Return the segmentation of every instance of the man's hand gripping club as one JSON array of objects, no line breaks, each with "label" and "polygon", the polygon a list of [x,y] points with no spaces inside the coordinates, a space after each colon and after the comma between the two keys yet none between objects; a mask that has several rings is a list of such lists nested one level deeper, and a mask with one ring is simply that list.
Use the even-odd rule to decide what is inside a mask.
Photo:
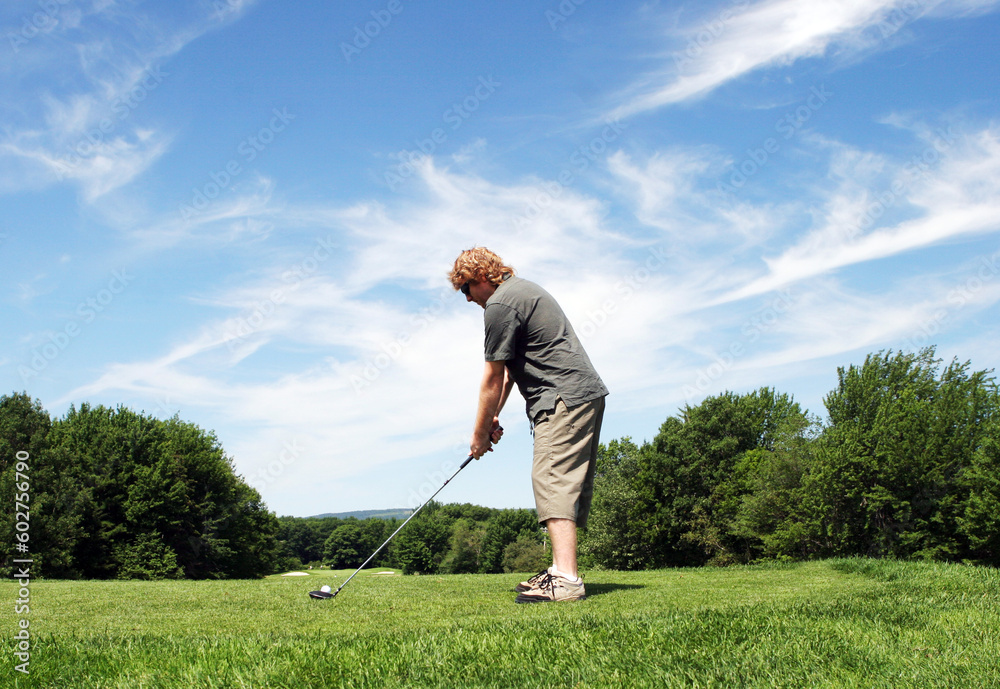
[{"label": "man's hand gripping club", "polygon": [[499,423],[499,415],[510,391],[513,382],[509,377],[504,361],[495,362],[487,361],[485,368],[480,393],[475,427],[470,445],[470,454],[477,459],[492,449],[492,445],[498,442],[502,438],[503,430]]}]

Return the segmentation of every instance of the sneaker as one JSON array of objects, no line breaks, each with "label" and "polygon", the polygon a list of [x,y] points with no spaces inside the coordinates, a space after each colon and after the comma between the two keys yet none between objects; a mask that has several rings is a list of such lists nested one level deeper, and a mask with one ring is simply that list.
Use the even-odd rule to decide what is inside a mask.
[{"label": "sneaker", "polygon": [[551,574],[547,568],[525,581],[520,582],[514,589],[514,591],[519,593],[528,591],[536,587],[540,583],[543,578],[547,577]]},{"label": "sneaker", "polygon": [[546,572],[543,577],[538,581],[534,588],[519,594],[516,599],[515,603],[533,603],[581,600],[586,598],[585,588],[581,578],[574,582],[563,577]]}]

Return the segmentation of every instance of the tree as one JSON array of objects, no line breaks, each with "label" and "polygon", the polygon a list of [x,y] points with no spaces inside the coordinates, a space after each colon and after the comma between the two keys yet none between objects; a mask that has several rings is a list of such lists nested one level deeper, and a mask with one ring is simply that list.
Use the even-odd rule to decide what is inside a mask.
[{"label": "tree", "polygon": [[467,518],[456,519],[453,524],[447,553],[441,564],[440,569],[442,573],[477,573],[482,565],[482,553],[486,529],[485,524],[481,524]]},{"label": "tree", "polygon": [[540,541],[540,528],[535,510],[531,509],[504,509],[496,512],[487,520],[483,541],[480,572],[485,573],[502,573],[504,552],[507,546],[524,533]]},{"label": "tree", "polygon": [[116,576],[120,579],[176,579],[183,576],[183,569],[178,565],[176,555],[172,549],[166,545],[158,532],[140,534],[133,543],[121,544],[116,548],[116,559],[119,564]]},{"label": "tree", "polygon": [[[395,519],[389,520],[379,518],[369,518],[361,521],[362,538],[361,543],[365,559],[375,552],[396,529],[403,521]],[[388,546],[379,551],[371,561],[371,566],[387,566],[389,562],[389,555]]]},{"label": "tree", "polygon": [[333,569],[354,568],[360,566],[367,557],[363,542],[363,533],[357,519],[353,519],[335,529],[329,536],[324,545],[323,556],[326,563]]},{"label": "tree", "polygon": [[[82,486],[78,469],[65,454],[51,447],[51,419],[38,400],[33,400],[25,393],[17,393],[0,397],[0,493],[13,501],[0,517],[0,534],[6,534],[6,543],[14,543],[17,512],[27,515],[30,529],[26,532],[30,538],[24,545],[32,560],[32,570],[48,577],[70,578],[76,576],[73,564],[73,550],[77,541],[83,534],[81,523],[84,506],[90,499],[90,492]],[[8,547],[0,558],[0,572],[10,574],[12,551]],[[27,467],[19,480],[17,467],[19,462]],[[15,490],[18,484],[27,484],[29,491]],[[14,509],[19,502],[25,509]]]},{"label": "tree", "polygon": [[279,557],[278,522],[264,505],[259,494],[240,479],[214,435],[175,418],[165,422],[124,408],[72,406],[64,418],[52,422],[39,404],[23,394],[0,398],[0,488],[11,488],[16,452],[29,453],[32,489],[30,495],[33,567],[47,576],[98,578],[175,576],[179,568],[186,577],[257,577],[272,572]]},{"label": "tree", "polygon": [[969,466],[964,469],[957,479],[961,487],[963,498],[960,503],[957,518],[958,533],[968,541],[971,559],[996,567],[1000,565],[1000,420],[994,418],[986,431],[981,445],[977,449]]},{"label": "tree", "polygon": [[746,491],[743,495],[731,531],[751,542],[759,542],[759,556],[765,559],[804,559],[810,555],[808,515],[803,509],[804,494],[803,482],[811,466],[811,443],[801,436],[795,446],[773,450],[753,450],[744,454],[737,466],[737,473],[741,475]]},{"label": "tree", "polygon": [[969,372],[970,364],[953,361],[938,374],[940,360],[934,357],[934,347],[915,353],[881,352],[867,357],[863,365],[838,369],[838,387],[825,398],[830,420],[817,452],[817,463],[807,482],[808,495],[821,513],[822,527],[817,536],[825,541],[825,552],[899,558],[964,559],[985,544],[973,523],[982,524],[983,508],[990,503],[991,490],[982,469],[990,465],[989,432],[1000,412],[996,386],[988,371]]},{"label": "tree", "polygon": [[451,519],[465,519],[475,522],[486,522],[495,511],[491,508],[465,503],[460,504],[456,503],[448,503],[440,506],[442,513]]},{"label": "tree", "polygon": [[234,480],[224,498],[224,505],[221,511],[222,519],[214,524],[216,529],[215,540],[229,550],[228,556],[217,559],[218,570],[209,573],[211,577],[249,579],[263,577],[276,571],[280,557],[280,545],[277,540],[278,526],[276,516],[268,510],[258,491],[231,474]]},{"label": "tree", "polygon": [[323,551],[325,540],[321,537],[318,520],[283,516],[278,519],[280,525],[278,538],[283,544],[285,554],[294,557],[303,565],[318,562],[324,557]]},{"label": "tree", "polygon": [[639,480],[642,462],[639,454],[643,451],[629,437],[609,441],[599,447],[595,477],[594,495],[585,536],[580,541],[581,561],[595,564],[609,569],[624,570],[640,569],[652,559],[652,539],[648,533],[648,513],[641,508]]},{"label": "tree", "polygon": [[514,542],[508,544],[504,551],[503,562],[503,568],[505,573],[520,572],[538,572],[545,569],[551,563],[551,557],[544,544],[531,534],[521,533]]},{"label": "tree", "polygon": [[440,510],[440,505],[432,501],[416,516],[411,520],[390,545],[390,558],[398,567],[402,568],[404,574],[428,574],[437,572],[448,548],[451,531],[451,521]]},{"label": "tree", "polygon": [[803,439],[808,435],[812,423],[791,397],[766,387],[744,395],[728,392],[706,399],[696,407],[685,406],[679,418],[668,418],[647,450],[642,453],[635,481],[637,496],[637,551],[649,554],[642,566],[653,567],[751,561],[758,555],[761,547],[760,537],[736,526],[737,518],[745,499],[751,492],[756,464],[747,454],[755,450],[773,452]]}]

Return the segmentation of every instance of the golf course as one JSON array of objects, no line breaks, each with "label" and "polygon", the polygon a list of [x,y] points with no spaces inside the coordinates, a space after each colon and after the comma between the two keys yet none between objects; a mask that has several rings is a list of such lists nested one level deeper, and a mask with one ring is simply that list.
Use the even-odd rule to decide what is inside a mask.
[{"label": "golf course", "polygon": [[[199,688],[412,687],[1000,687],[1000,572],[994,569],[953,564],[839,559],[791,564],[669,569],[636,572],[584,571],[589,598],[573,603],[515,605],[512,589],[522,577],[518,574],[402,576],[364,569],[335,599],[310,599],[308,592],[327,584],[335,589],[352,571],[317,570],[307,576],[221,581],[31,581],[30,590],[30,662],[27,674],[15,670],[17,621],[8,615],[3,619],[4,687]],[[18,597],[18,583],[7,581],[0,588],[8,603]]]}]

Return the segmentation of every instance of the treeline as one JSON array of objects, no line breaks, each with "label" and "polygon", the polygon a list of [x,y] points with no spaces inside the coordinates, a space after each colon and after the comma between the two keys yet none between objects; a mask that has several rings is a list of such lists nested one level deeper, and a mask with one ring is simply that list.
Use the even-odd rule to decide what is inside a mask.
[{"label": "treeline", "polygon": [[[440,504],[432,501],[418,513],[372,561],[368,566],[398,568],[406,574],[453,573],[488,573],[536,571],[548,565],[551,560],[534,509],[496,509],[467,504]],[[284,546],[285,561],[289,568],[313,565],[337,568],[358,568],[402,525],[403,519],[309,518],[281,517],[279,537]]]},{"label": "treeline", "polygon": [[[930,347],[918,353],[885,352],[869,355],[862,365],[838,369],[838,386],[824,398],[828,418],[821,423],[786,395],[769,388],[714,396],[665,420],[653,440],[638,445],[628,438],[612,440],[600,448],[590,526],[580,534],[581,564],[619,570],[851,556],[939,560],[1000,565],[1000,393],[990,371],[971,371],[969,362],[943,365]],[[0,397],[0,494],[29,507],[30,521],[16,508],[0,513],[0,535],[9,544],[24,543],[24,552],[2,548],[0,574],[10,574],[13,558],[31,557],[33,575],[54,578],[251,578],[311,565],[356,568],[397,529],[402,520],[276,517],[239,476],[214,435],[180,419],[160,420],[122,408],[83,405],[54,420],[24,393]],[[371,563],[412,573],[481,573],[538,571],[550,562],[546,541],[533,510],[432,503],[428,504]],[[18,459],[26,457],[27,471],[18,476]]]},{"label": "treeline", "polygon": [[1000,398],[991,371],[971,371],[969,363],[953,362],[943,368],[932,347],[915,354],[884,352],[867,356],[864,365],[838,369],[838,386],[824,398],[828,419],[820,424],[788,396],[767,388],[743,395],[727,393],[711,397],[665,421],[652,441],[637,445],[627,438],[609,442],[600,453],[592,518],[581,547],[589,564],[621,569],[755,562],[762,559],[795,560],[841,556],[936,560],[1000,565]]},{"label": "treeline", "polygon": [[[279,518],[267,509],[258,493],[236,474],[231,461],[214,435],[176,417],[164,421],[120,407],[72,407],[62,419],[52,419],[38,401],[21,392],[0,397],[0,494],[22,504],[0,515],[0,535],[7,544],[23,544],[21,553],[7,546],[0,556],[0,574],[10,575],[13,559],[31,559],[33,576],[69,579],[253,578],[311,565],[351,568],[359,566],[402,524],[402,519]],[[422,509],[371,564],[396,568],[408,573],[464,573],[518,571],[544,566],[545,546],[534,510],[431,503]]]},{"label": "treeline", "polygon": [[[231,461],[213,435],[178,419],[160,420],[122,408],[83,405],[71,408],[63,419],[52,420],[40,404],[23,393],[0,397],[0,492],[7,508],[0,513],[0,533],[4,538],[0,567],[8,575],[14,558],[30,559],[33,576],[98,579],[121,578],[252,578],[271,573],[280,565],[282,546],[277,538],[279,526],[276,516],[267,510],[258,493],[235,474]],[[21,543],[20,554],[12,546]]]}]

